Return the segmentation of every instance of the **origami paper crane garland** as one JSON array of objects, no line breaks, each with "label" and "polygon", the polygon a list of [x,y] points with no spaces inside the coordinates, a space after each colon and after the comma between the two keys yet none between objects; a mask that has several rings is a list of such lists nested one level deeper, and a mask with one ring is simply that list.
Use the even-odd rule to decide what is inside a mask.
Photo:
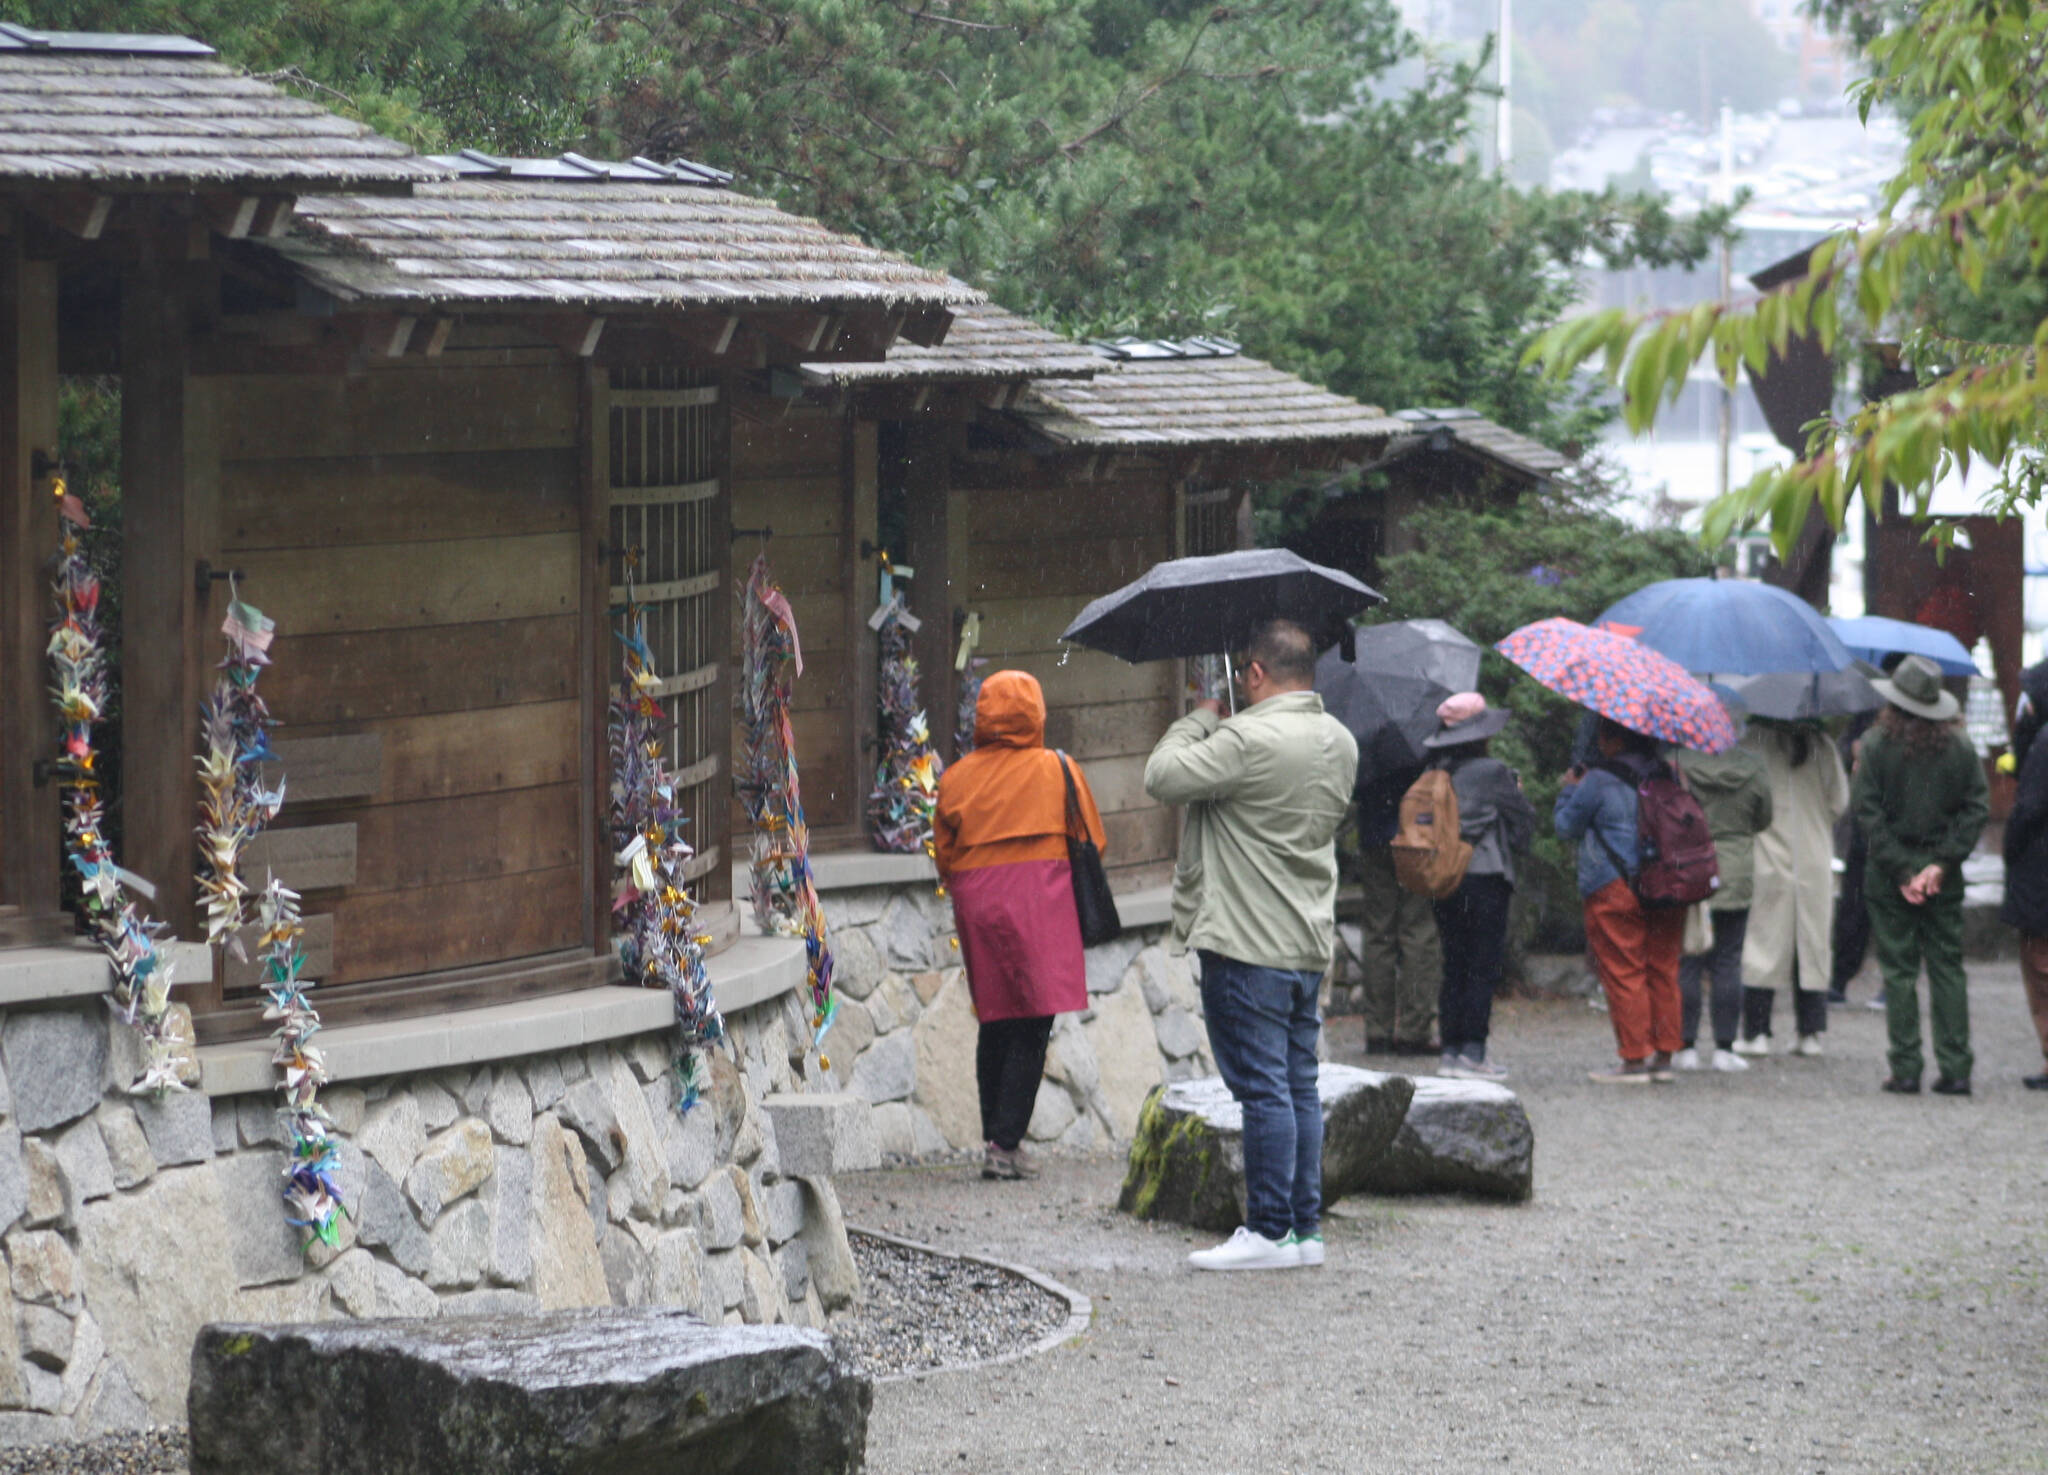
[{"label": "origami paper crane garland", "polygon": [[311,1231],[306,1248],[316,1240],[338,1248],[344,1207],[337,1181],[340,1163],[330,1115],[316,1097],[328,1078],[321,1052],[309,1042],[321,1027],[318,1014],[305,995],[312,983],[301,976],[305,962],[299,896],[272,876],[256,902],[263,986],[270,1000],[264,1019],[277,1021],[273,1062],[280,1067],[285,1100],[280,1112],[287,1128],[290,1148],[283,1191],[289,1223]]},{"label": "origami paper crane garland", "polygon": [[920,700],[919,665],[910,648],[911,627],[901,591],[888,589],[890,572],[886,553],[882,555],[887,599],[873,621],[880,636],[879,700],[881,709],[883,753],[869,801],[870,832],[877,850],[906,854],[932,850],[932,817],[942,763],[932,746],[928,721]]},{"label": "origami paper crane garland", "polygon": [[694,904],[687,890],[686,864],[695,853],[679,832],[687,822],[678,805],[676,787],[663,755],[656,727],[663,714],[653,692],[659,683],[645,635],[645,610],[633,592],[637,554],[627,555],[627,604],[613,614],[623,617],[622,681],[614,687],[609,715],[610,829],[616,868],[613,903],[619,955],[628,982],[669,989],[675,1000],[681,1045],[676,1064],[681,1112],[693,1106],[709,1080],[704,1051],[724,1037],[725,1031],[704,965],[703,949],[710,939],[698,933]]},{"label": "origami paper crane garland", "polygon": [[267,741],[270,723],[267,707],[255,689],[274,635],[274,622],[237,598],[231,602],[221,631],[228,647],[213,692],[201,705],[201,725],[206,750],[199,755],[200,821],[199,907],[205,919],[208,942],[242,956],[243,948],[237,932],[247,912],[247,887],[239,872],[240,850],[279,812],[285,795],[282,780],[274,791],[262,788],[262,763],[276,758]]},{"label": "origami paper crane garland", "polygon": [[47,650],[60,726],[58,772],[62,775],[66,848],[69,862],[80,878],[85,916],[113,971],[110,1007],[143,1036],[143,1069],[127,1089],[133,1094],[160,1094],[187,1089],[177,1078],[173,1044],[166,1029],[173,964],[161,945],[166,925],[148,915],[129,893],[149,891],[148,886],[118,865],[104,831],[95,732],[110,695],[98,612],[100,584],[86,557],[80,535],[91,527],[88,513],[60,476],[52,482],[63,528],[52,582],[57,612]]},{"label": "origami paper crane garland", "polygon": [[977,704],[984,679],[981,668],[988,663],[986,658],[972,657],[962,671],[956,713],[954,748],[955,761],[973,751],[975,746],[974,737]]},{"label": "origami paper crane garland", "polygon": [[791,717],[793,677],[802,675],[801,647],[792,609],[772,576],[765,553],[756,559],[744,595],[744,640],[741,715],[746,741],[746,762],[737,788],[754,830],[749,888],[756,922],[764,932],[803,937],[806,945],[814,1038],[821,1045],[836,1012],[826,920],[811,867]]}]

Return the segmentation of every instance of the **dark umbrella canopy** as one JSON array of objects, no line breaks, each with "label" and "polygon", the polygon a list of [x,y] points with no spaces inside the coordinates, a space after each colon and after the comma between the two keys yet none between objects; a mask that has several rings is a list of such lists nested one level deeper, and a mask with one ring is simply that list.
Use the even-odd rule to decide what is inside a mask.
[{"label": "dark umbrella canopy", "polygon": [[1360,784],[1424,764],[1423,742],[1437,730],[1436,707],[1451,694],[1477,689],[1481,648],[1447,623],[1437,619],[1418,619],[1368,627],[1355,634],[1355,657],[1347,662],[1337,646],[1325,652],[1318,661],[1315,686],[1327,710],[1345,724],[1360,744]]},{"label": "dark umbrella canopy", "polygon": [[1855,658],[1823,617],[1804,601],[1777,587],[1749,580],[1693,578],[1655,582],[1618,601],[1599,616],[1593,625],[1632,637],[1691,671],[1730,675],[1793,671],[1840,671]]},{"label": "dark umbrella canopy", "polygon": [[1827,673],[1781,672],[1723,678],[1727,686],[1737,694],[1750,715],[1782,721],[1808,720],[1873,711],[1885,704],[1862,671],[1853,668]]},{"label": "dark umbrella canopy", "polygon": [[1277,617],[1295,621],[1317,636],[1384,597],[1344,572],[1309,562],[1284,549],[1257,549],[1159,562],[1133,583],[1090,603],[1065,631],[1062,638],[1134,662],[1227,653],[1240,649],[1261,620]]}]

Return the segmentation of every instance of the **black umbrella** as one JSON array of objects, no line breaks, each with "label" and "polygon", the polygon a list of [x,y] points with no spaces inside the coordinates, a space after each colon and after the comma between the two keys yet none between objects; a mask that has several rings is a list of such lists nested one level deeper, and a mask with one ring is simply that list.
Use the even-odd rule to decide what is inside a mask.
[{"label": "black umbrella", "polygon": [[1481,658],[1480,647],[1441,619],[1416,619],[1373,626],[1355,632],[1355,655],[1347,661],[1340,646],[1329,649],[1318,660],[1315,687],[1327,709],[1359,739],[1361,785],[1381,776],[1421,766],[1426,761],[1422,743],[1437,730],[1436,706],[1452,694],[1476,689]]},{"label": "black umbrella", "polygon": [[1309,562],[1284,549],[1257,549],[1159,562],[1134,582],[1087,605],[1061,637],[1132,662],[1228,653],[1242,647],[1260,621],[1276,617],[1292,620],[1318,636],[1384,597],[1347,574]]},{"label": "black umbrella", "polygon": [[1883,700],[1860,669],[1853,667],[1832,673],[1780,672],[1748,676],[1724,676],[1717,678],[1737,694],[1751,716],[1787,721],[1808,720],[1873,711],[1885,705]]}]

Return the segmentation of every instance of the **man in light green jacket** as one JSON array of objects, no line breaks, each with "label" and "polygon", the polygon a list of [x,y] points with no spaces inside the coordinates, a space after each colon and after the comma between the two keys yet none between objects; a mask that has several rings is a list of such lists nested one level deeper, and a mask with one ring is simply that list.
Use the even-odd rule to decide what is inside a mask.
[{"label": "man in light green jacket", "polygon": [[1228,1243],[1189,1257],[1198,1270],[1274,1269],[1323,1263],[1320,1223],[1322,1123],[1317,1081],[1318,989],[1332,956],[1338,875],[1334,839],[1351,801],[1358,762],[1357,743],[1312,689],[1316,648],[1301,626],[1276,618],[1259,627],[1246,652],[1241,675],[1248,706],[1226,720],[1215,702],[1206,702],[1168,728],[1148,760],[1144,787],[1156,801],[1189,806],[1173,892],[1173,948],[1198,951],[1206,1026],[1219,1071],[1242,1108],[1248,1220]]}]

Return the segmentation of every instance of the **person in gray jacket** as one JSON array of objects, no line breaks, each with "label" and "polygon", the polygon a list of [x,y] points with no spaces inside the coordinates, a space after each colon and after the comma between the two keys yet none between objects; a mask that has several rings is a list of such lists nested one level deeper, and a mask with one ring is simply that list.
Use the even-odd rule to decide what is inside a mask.
[{"label": "person in gray jacket", "polygon": [[1432,765],[1449,773],[1458,804],[1461,838],[1474,847],[1460,888],[1433,905],[1444,960],[1438,1010],[1442,1052],[1438,1075],[1455,1078],[1501,1080],[1508,1072],[1486,1056],[1493,996],[1503,972],[1509,915],[1515,880],[1515,856],[1528,848],[1536,817],[1513,769],[1489,755],[1488,743],[1510,720],[1507,711],[1489,708],[1479,693],[1460,693],[1438,707],[1439,729],[1424,744],[1436,754]]}]

